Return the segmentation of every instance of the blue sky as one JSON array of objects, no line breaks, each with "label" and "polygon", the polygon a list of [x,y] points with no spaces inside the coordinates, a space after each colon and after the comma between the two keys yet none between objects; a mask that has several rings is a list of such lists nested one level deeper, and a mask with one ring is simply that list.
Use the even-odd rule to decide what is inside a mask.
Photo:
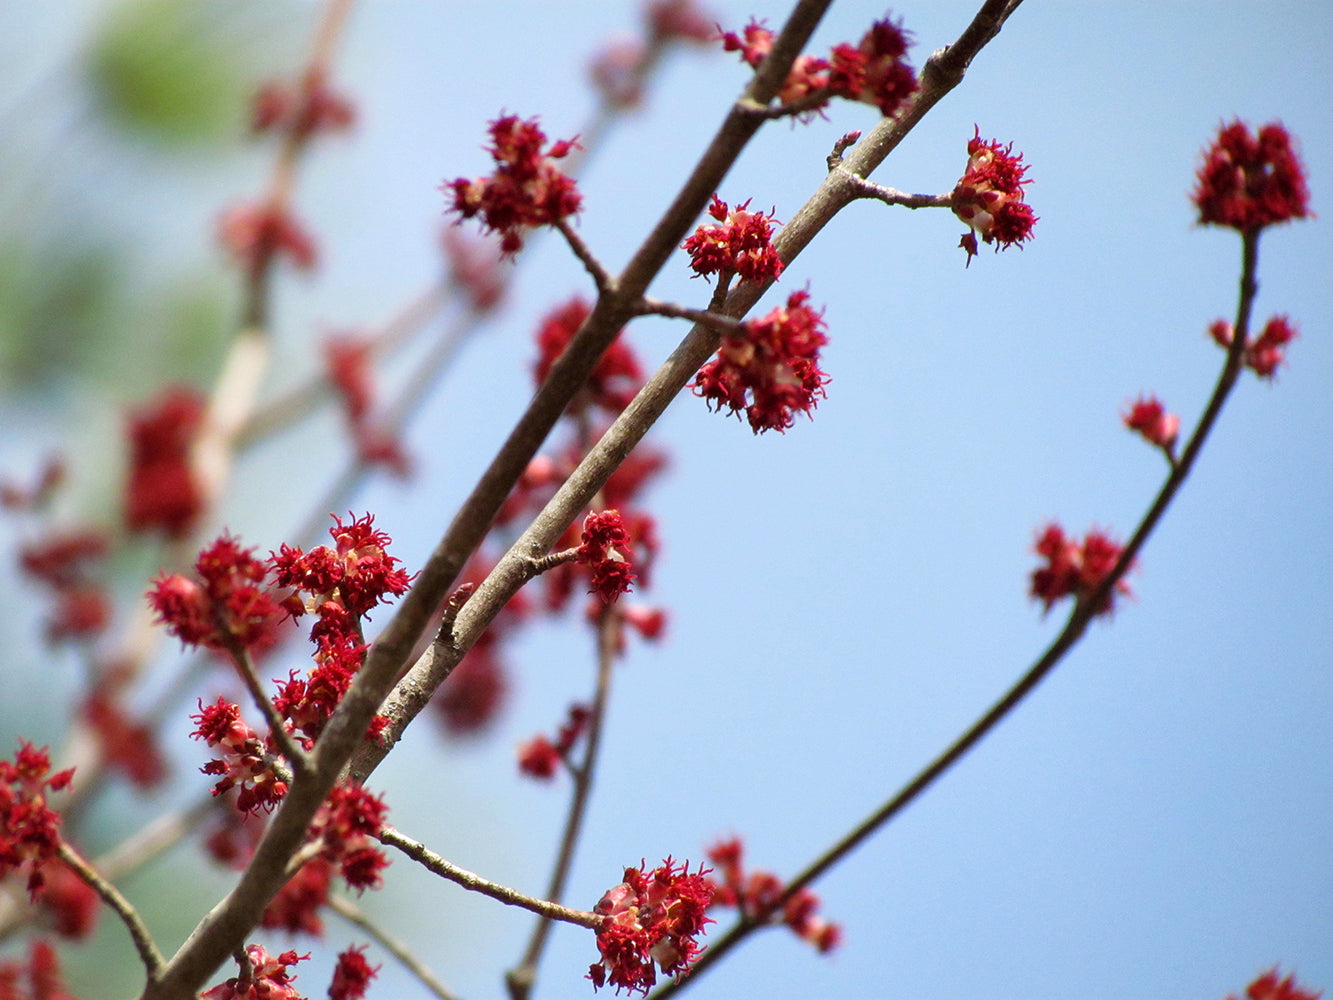
[{"label": "blue sky", "polygon": [[[827,309],[829,393],[813,420],[762,439],[684,395],[651,436],[673,462],[650,496],[665,547],[650,596],[671,611],[668,641],[634,649],[618,671],[602,769],[569,901],[590,906],[625,865],[670,854],[694,859],[721,834],[742,834],[753,863],[789,875],[898,788],[1023,672],[1060,626],[1026,598],[1033,532],[1048,519],[1127,537],[1162,479],[1165,463],[1118,423],[1127,400],[1154,391],[1192,428],[1222,361],[1204,329],[1235,309],[1239,238],[1195,227],[1188,196],[1199,154],[1222,120],[1283,121],[1300,140],[1319,219],[1271,231],[1262,239],[1256,319],[1286,312],[1302,332],[1273,385],[1243,379],[1188,485],[1139,560],[1132,600],[1095,627],[1051,679],[960,767],[816,888],[847,943],[825,959],[781,931],[754,940],[694,987],[696,997],[1223,997],[1278,961],[1314,988],[1333,989],[1333,618],[1333,372],[1327,52],[1333,44],[1333,12],[1327,5],[1063,2],[1024,5],[967,76],[873,177],[906,191],[947,192],[961,173],[974,126],[1024,152],[1039,224],[1029,246],[964,262],[949,213],[851,205],[788,270],[770,298],[804,286]],[[539,116],[553,137],[579,132],[593,105],[582,70],[603,37],[635,26],[632,5],[497,2],[488,5],[364,4],[353,14],[337,74],[362,111],[358,132],[315,151],[296,201],[324,244],[320,273],[278,285],[279,371],[307,370],[320,331],[381,322],[436,275],[441,180],[484,172],[484,123],[502,111]],[[378,775],[399,826],[465,867],[536,893],[543,882],[564,795],[514,778],[512,748],[536,730],[550,730],[591,678],[591,637],[571,628],[536,631],[512,650],[516,696],[491,742],[459,748],[415,729]],[[470,344],[407,437],[421,470],[411,488],[374,482],[349,503],[374,513],[414,569],[529,393],[532,330],[547,308],[589,287],[580,267],[555,240],[542,240],[521,263],[511,307]],[[625,262],[746,80],[735,57],[689,51],[671,58],[642,112],[619,126],[587,166],[580,234],[611,268]],[[396,860],[386,892],[364,900],[466,997],[501,996],[500,972],[517,956],[528,919],[430,882]],[[219,206],[260,183],[262,155],[179,189],[146,184],[126,152],[108,157],[104,217],[134,216],[149,259],[200,251]],[[766,127],[718,193],[790,217],[819,183],[834,138],[875,124],[873,108],[842,105],[811,125]],[[312,436],[255,455],[224,521],[265,550],[304,517],[309,484],[334,470]],[[584,996],[592,939],[562,927],[543,966],[540,996]],[[963,29],[972,6],[935,1],[893,8],[917,37],[916,64]],[[814,47],[857,38],[882,7],[835,3]],[[654,295],[699,307],[709,292],[678,257],[651,289]],[[663,359],[686,329],[657,319],[630,328],[647,363]],[[4,404],[28,431],[4,449],[22,463],[57,433]],[[779,25],[782,3],[714,5],[729,29],[755,14]],[[290,58],[299,58],[305,5],[289,5]],[[388,960],[382,996],[411,994]],[[35,634],[35,623],[10,611],[7,624]],[[47,25],[53,48],[79,40]]]}]

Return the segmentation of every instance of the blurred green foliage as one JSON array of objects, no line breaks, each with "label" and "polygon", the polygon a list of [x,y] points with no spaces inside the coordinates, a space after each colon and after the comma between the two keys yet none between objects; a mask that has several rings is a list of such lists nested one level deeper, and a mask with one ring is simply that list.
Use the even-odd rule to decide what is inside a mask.
[{"label": "blurred green foliage", "polygon": [[241,130],[249,81],[217,26],[224,9],[212,4],[174,0],[131,0],[116,6],[91,51],[87,68],[107,121],[136,134],[172,145],[215,143],[236,137]]}]

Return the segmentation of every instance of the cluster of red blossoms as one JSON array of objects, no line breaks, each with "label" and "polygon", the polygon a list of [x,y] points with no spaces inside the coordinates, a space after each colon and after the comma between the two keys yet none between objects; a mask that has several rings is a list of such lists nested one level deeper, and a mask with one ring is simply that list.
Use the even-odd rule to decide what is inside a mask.
[{"label": "cluster of red blossoms", "polygon": [[1002,148],[997,140],[982,141],[978,128],[974,125],[974,137],[968,143],[969,160],[964,174],[952,192],[952,211],[971,229],[961,238],[959,246],[967,251],[967,264],[978,253],[977,234],[988,244],[994,243],[997,251],[1031,238],[1036,217],[1025,201],[1024,185],[1031,182],[1024,175],[1028,167],[1022,163],[1022,154],[1012,154],[1012,142]]},{"label": "cluster of red blossoms", "polygon": [[190,466],[190,451],[203,424],[204,402],[194,390],[187,387],[173,387],[165,390],[156,400],[131,414],[128,421],[130,464],[124,495],[125,524],[132,531],[160,530],[173,539],[182,538],[192,529],[203,507],[203,493]]},{"label": "cluster of red blossoms", "polygon": [[374,420],[375,389],[372,356],[376,344],[373,339],[354,335],[328,337],[323,345],[327,377],[340,396],[358,458],[367,465],[382,465],[399,478],[406,478],[410,470],[410,462],[399,441],[383,426]]},{"label": "cluster of red blossoms", "polygon": [[65,789],[73,777],[73,768],[50,776],[50,760],[45,748],[39,750],[22,740],[12,762],[0,758],[0,879],[26,865],[28,873],[27,887],[32,898],[36,899],[44,884],[42,865],[56,856],[59,848],[60,815],[46,805],[47,792]]},{"label": "cluster of red blossoms", "polygon": [[580,208],[581,198],[574,181],[560,170],[554,161],[567,155],[577,145],[576,140],[560,140],[543,150],[547,138],[534,119],[525,121],[511,115],[492,122],[489,129],[494,143],[488,149],[497,164],[494,174],[472,179],[458,178],[441,186],[441,190],[453,193],[453,203],[450,209],[465,219],[480,215],[486,228],[500,234],[503,253],[513,255],[522,248],[524,229],[532,227],[553,224],[575,214]]},{"label": "cluster of red blossoms", "polygon": [[[316,740],[362,664],[367,646],[362,639],[361,622],[375,606],[406,591],[411,578],[386,551],[390,537],[374,528],[372,515],[344,522],[336,516],[330,532],[336,546],[320,546],[307,553],[285,544],[265,563],[227,534],[202,551],[196,565],[199,582],[178,574],[160,576],[148,593],[148,600],[170,632],[188,644],[224,651],[238,656],[265,648],[281,620],[312,612],[318,617],[311,630],[315,665],[304,678],[295,670],[280,685],[273,705],[290,730],[307,748]],[[238,805],[243,812],[272,807],[286,791],[269,764],[270,741],[262,739],[241,720],[238,707],[220,698],[215,705],[200,708],[195,736],[224,751],[224,759],[211,761],[204,772],[223,775],[214,791],[219,795],[237,784],[243,789]],[[376,738],[388,721],[377,716],[367,736]],[[280,601],[272,588],[291,588]]]},{"label": "cluster of red blossoms", "polygon": [[773,215],[748,211],[749,200],[732,209],[714,194],[708,211],[719,225],[702,225],[682,245],[691,258],[691,267],[700,277],[719,273],[724,284],[734,274],[747,281],[759,283],[778,279],[784,266],[775,248],[771,244]]},{"label": "cluster of red blossoms", "polygon": [[[1041,532],[1035,545],[1035,551],[1047,562],[1032,573],[1030,590],[1031,596],[1042,601],[1047,612],[1056,601],[1066,596],[1082,601],[1095,591],[1110,574],[1124,550],[1107,535],[1097,530],[1090,530],[1081,543],[1067,536],[1058,524],[1052,523]],[[1097,615],[1112,612],[1115,594],[1130,595],[1130,588],[1122,577],[1094,610]]]},{"label": "cluster of red blossoms", "polygon": [[[1258,337],[1248,341],[1243,349],[1242,363],[1262,378],[1273,379],[1277,369],[1285,360],[1286,348],[1298,333],[1285,314],[1270,318]],[[1218,318],[1208,328],[1209,334],[1216,343],[1225,349],[1230,347],[1234,339],[1234,327],[1227,321]]]},{"label": "cluster of red blossoms", "polygon": [[1154,396],[1146,398],[1140,397],[1131,406],[1129,411],[1122,416],[1123,421],[1129,429],[1138,433],[1151,443],[1171,455],[1179,432],[1181,422],[1179,416],[1167,412],[1163,404]]},{"label": "cluster of red blossoms", "polygon": [[284,81],[273,81],[262,86],[253,97],[251,107],[251,127],[254,134],[283,133],[298,142],[304,142],[316,133],[347,130],[355,123],[356,109],[348,99],[330,88],[323,72],[313,68],[294,84]]},{"label": "cluster of red blossoms", "polygon": [[[636,355],[621,336],[617,337],[602,355],[567,411],[577,414],[590,407],[600,410],[611,416],[616,416],[626,408],[643,385],[643,372]],[[546,380],[555,364],[590,314],[591,308],[585,300],[576,296],[550,312],[543,318],[536,335],[538,357],[533,369],[535,383],[539,386]]]},{"label": "cluster of red blossoms", "polygon": [[595,594],[605,604],[614,603],[622,593],[628,593],[636,576],[631,562],[632,540],[619,511],[613,509],[600,512],[591,512],[586,516],[582,531],[582,542],[577,551],[578,561],[589,568],[591,579],[590,592]]},{"label": "cluster of red blossoms", "polygon": [[623,882],[607,891],[593,909],[603,920],[595,935],[602,960],[590,967],[588,977],[597,989],[606,984],[646,994],[656,982],[657,968],[666,976],[683,976],[702,950],[695,938],[712,919],[705,916],[713,892],[703,870],[690,874],[688,864],[677,866],[669,856],[660,866],[649,871],[644,866],[625,869]]},{"label": "cluster of red blossoms", "polygon": [[712,905],[737,908],[746,920],[761,923],[783,923],[822,953],[829,953],[842,942],[841,926],[818,915],[819,899],[811,890],[802,888],[783,904],[778,904],[786,886],[774,873],[758,870],[746,874],[743,864],[743,845],[739,837],[717,843],[707,854],[721,878],[708,877],[713,889]]},{"label": "cluster of red blossoms", "polygon": [[1196,187],[1192,197],[1199,210],[1199,224],[1228,226],[1244,233],[1309,216],[1309,194],[1304,167],[1284,126],[1279,121],[1264,125],[1254,134],[1239,120],[1222,127],[1213,143],[1204,153],[1204,161],[1198,170]]},{"label": "cluster of red blossoms", "polygon": [[[294,984],[296,977],[288,970],[292,966],[310,958],[310,954],[300,955],[293,949],[272,957],[261,945],[246,946],[245,953],[249,967],[246,972],[200,994],[201,1000],[306,1000]],[[363,1000],[371,980],[378,974],[378,967],[372,968],[365,960],[362,947],[351,947],[339,954],[327,994],[330,1000]]]},{"label": "cluster of red blossoms", "polygon": [[518,754],[520,772],[543,781],[553,778],[560,764],[568,761],[568,757],[579,738],[586,730],[592,714],[586,705],[575,704],[570,707],[566,722],[561,726],[556,739],[552,741],[541,733],[520,746]]},{"label": "cluster of red blossoms", "polygon": [[[834,46],[827,60],[805,55],[798,57],[777,96],[782,104],[792,106],[795,114],[805,117],[820,109],[834,96],[862,102],[877,107],[884,116],[891,116],[919,87],[915,72],[905,59],[912,37],[898,24],[886,18],[874,23],[858,44],[842,43]],[[725,51],[737,51],[746,63],[757,69],[771,49],[775,35],[759,21],[752,20],[741,33],[727,32],[719,35]]]},{"label": "cluster of red blossoms", "polygon": [[703,397],[712,409],[714,403],[738,415],[744,411],[755,434],[770,430],[784,431],[793,425],[797,411],[809,414],[823,395],[828,378],[819,367],[819,350],[827,343],[822,315],[806,305],[808,293],[799,290],[788,297],[787,304],[758,319],[745,322],[737,333],[723,336],[717,357],[702,367],[690,386],[696,395]]}]

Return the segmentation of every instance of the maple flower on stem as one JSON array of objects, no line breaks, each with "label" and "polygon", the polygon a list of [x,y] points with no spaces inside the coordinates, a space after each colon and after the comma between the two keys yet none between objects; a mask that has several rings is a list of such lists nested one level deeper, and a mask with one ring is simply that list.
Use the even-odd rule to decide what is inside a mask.
[{"label": "maple flower on stem", "polygon": [[744,280],[759,284],[778,279],[783,269],[783,263],[772,245],[774,217],[772,213],[749,212],[750,199],[732,209],[715,194],[707,213],[718,221],[718,225],[701,225],[681,246],[691,257],[691,269],[699,276],[722,274],[726,278],[733,274]]},{"label": "maple flower on stem", "polygon": [[965,172],[952,193],[952,207],[955,215],[971,228],[958,244],[967,252],[967,265],[978,252],[977,235],[987,244],[995,243],[996,252],[1031,239],[1036,217],[1025,200],[1024,186],[1032,181],[1024,176],[1029,166],[1022,164],[1022,154],[1012,154],[1012,143],[1001,147],[998,140],[982,141],[978,127],[974,126],[975,135],[968,143],[969,160]]},{"label": "maple flower on stem", "polygon": [[1122,420],[1127,428],[1140,434],[1143,438],[1163,451],[1169,462],[1175,463],[1174,450],[1180,427],[1180,419],[1178,415],[1168,413],[1162,403],[1154,396],[1138,398],[1122,416]]},{"label": "maple flower on stem", "polygon": [[1216,138],[1204,153],[1192,198],[1199,211],[1199,224],[1226,226],[1243,233],[1257,231],[1265,227],[1311,216],[1306,172],[1291,137],[1281,122],[1276,121],[1262,126],[1255,135],[1242,121],[1234,120],[1231,124],[1222,126]]},{"label": "maple flower on stem", "polygon": [[28,869],[27,887],[31,900],[36,901],[44,883],[42,865],[58,855],[61,842],[59,832],[61,815],[47,805],[47,793],[67,789],[73,777],[73,768],[50,775],[50,758],[46,748],[38,749],[22,739],[11,763],[8,759],[0,759],[0,879],[21,868]]},{"label": "maple flower on stem", "polygon": [[[1244,366],[1250,368],[1260,378],[1273,379],[1277,369],[1286,361],[1286,348],[1298,335],[1297,330],[1286,315],[1278,315],[1268,321],[1258,337],[1243,344],[1241,359]],[[1224,349],[1230,349],[1234,336],[1234,327],[1224,320],[1218,319],[1210,325],[1208,331],[1213,340]]]},{"label": "maple flower on stem", "polygon": [[827,342],[822,314],[805,305],[810,295],[800,290],[788,297],[787,304],[756,320],[746,321],[737,334],[723,336],[716,358],[702,367],[690,385],[695,394],[704,398],[711,409],[726,407],[733,413],[745,412],[754,434],[770,430],[784,432],[794,424],[795,412],[811,413],[830,379],[819,367],[819,351]]},{"label": "maple flower on stem", "polygon": [[713,895],[704,868],[690,874],[688,863],[679,866],[669,857],[650,871],[643,862],[638,868],[625,868],[623,881],[606,892],[593,910],[604,919],[595,936],[601,960],[590,966],[588,977],[597,989],[608,984],[620,989],[646,994],[656,982],[658,968],[666,976],[683,977],[702,950],[696,939],[711,920],[705,914]]},{"label": "maple flower on stem", "polygon": [[[1059,524],[1051,523],[1041,532],[1035,545],[1036,552],[1046,563],[1032,573],[1030,590],[1031,596],[1042,601],[1047,612],[1059,598],[1073,595],[1077,601],[1087,600],[1097,593],[1120,559],[1123,548],[1102,531],[1090,530],[1081,542],[1066,536]],[[1093,614],[1112,613],[1114,596],[1118,594],[1130,595],[1130,588],[1123,578],[1117,580],[1114,587],[1099,598]]]},{"label": "maple flower on stem", "polygon": [[518,753],[520,772],[541,780],[551,779],[562,762],[569,767],[569,756],[578,739],[587,729],[591,714],[587,705],[575,704],[570,706],[567,719],[561,726],[557,737],[553,742],[541,734],[521,745]]},{"label": "maple flower on stem", "polygon": [[453,194],[450,209],[464,219],[480,216],[486,229],[500,234],[502,252],[511,256],[522,248],[525,229],[551,224],[577,213],[581,204],[581,198],[574,181],[560,170],[554,161],[568,155],[577,145],[577,139],[556,141],[544,150],[546,136],[534,119],[524,120],[509,114],[490,123],[490,133],[493,141],[488,150],[497,164],[493,174],[472,179],[459,178],[441,185],[441,190]]},{"label": "maple flower on stem", "polygon": [[842,942],[841,926],[818,915],[819,899],[812,891],[804,887],[789,896],[784,895],[785,885],[774,873],[759,870],[746,873],[743,863],[743,842],[737,837],[719,842],[708,850],[708,857],[720,879],[710,875],[708,880],[713,889],[712,906],[736,907],[744,920],[756,923],[783,923],[822,953],[829,953]]},{"label": "maple flower on stem", "polygon": [[246,947],[242,957],[237,960],[242,963],[239,975],[200,994],[200,1000],[304,1000],[293,984],[294,977],[287,968],[310,958],[310,954],[300,955],[293,949],[271,957],[262,946],[253,944]]},{"label": "maple flower on stem", "polygon": [[582,532],[582,543],[577,550],[578,560],[589,568],[591,575],[590,593],[595,593],[605,605],[616,601],[621,594],[629,592],[636,577],[631,559],[632,555],[631,538],[620,511],[612,509],[600,512],[590,512],[585,519]]}]

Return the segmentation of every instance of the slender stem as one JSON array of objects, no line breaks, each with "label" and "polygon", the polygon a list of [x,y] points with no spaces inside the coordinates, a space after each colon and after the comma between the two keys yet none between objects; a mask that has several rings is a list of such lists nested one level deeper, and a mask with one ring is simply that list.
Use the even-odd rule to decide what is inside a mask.
[{"label": "slender stem", "polygon": [[467,889],[490,897],[502,903],[522,908],[545,917],[591,928],[599,927],[603,919],[595,914],[566,907],[556,903],[529,896],[456,866],[423,845],[390,826],[386,826],[378,836],[379,840],[387,846],[396,848],[434,873]]},{"label": "slender stem", "polygon": [[150,982],[158,977],[164,964],[164,959],[142,919],[133,905],[87,861],[65,841],[61,840],[58,850],[59,858],[72,870],[115,912],[127,929],[143,963]]},{"label": "slender stem", "polygon": [[[1084,634],[1087,626],[1129,568],[1183,484],[1210,433],[1240,373],[1254,298],[1257,292],[1258,232],[1243,235],[1242,268],[1234,337],[1209,400],[1187,444],[1111,571],[1096,589],[1079,600],[1059,635],[1014,685],[946,749],[895,794],[789,882],[775,906],[779,907],[802,889],[814,882],[910,805],[997,726],[1040,684]],[[699,974],[717,962],[761,925],[741,922],[707,948],[686,979],[671,983],[654,992],[654,1000],[660,1000],[697,980]]]},{"label": "slender stem", "polygon": [[[562,899],[587,811],[599,752],[601,735],[607,707],[617,643],[621,622],[612,605],[598,622],[597,641],[598,665],[595,696],[590,711],[588,734],[582,762],[569,768],[573,781],[573,789],[547,893],[549,899],[556,901]],[[506,984],[512,1000],[526,1000],[534,985],[538,966],[552,927],[549,918],[540,918],[535,926],[520,964],[506,974]]]},{"label": "slender stem", "polygon": [[256,708],[260,711],[269,727],[270,733],[283,757],[288,761],[295,774],[307,774],[311,768],[308,755],[298,744],[286,728],[285,723],[273,704],[258,677],[255,666],[248,650],[241,644],[233,640],[229,643],[228,650],[238,673],[246,687]]},{"label": "slender stem", "polygon": [[375,921],[351,900],[344,896],[331,894],[327,901],[329,906],[346,920],[364,932],[408,970],[437,1000],[458,1000],[457,995],[447,989],[429,967],[416,956],[407,945]]}]

